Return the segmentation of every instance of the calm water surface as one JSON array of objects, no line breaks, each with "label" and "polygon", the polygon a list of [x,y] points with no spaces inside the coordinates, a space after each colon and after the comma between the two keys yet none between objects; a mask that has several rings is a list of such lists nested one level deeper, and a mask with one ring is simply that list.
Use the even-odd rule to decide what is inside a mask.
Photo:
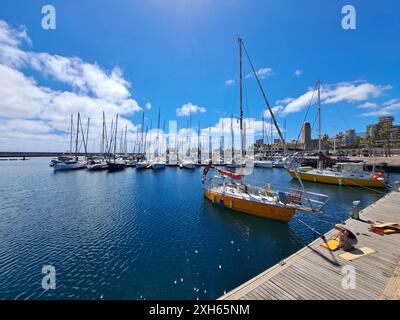
[{"label": "calm water surface", "polygon": [[[117,173],[78,171],[52,173],[48,157],[25,161],[0,161],[0,299],[214,299],[278,262],[316,238],[315,234],[297,219],[299,218],[320,232],[327,232],[336,222],[341,222],[350,215],[353,200],[360,200],[363,208],[384,194],[363,189],[305,183],[306,189],[330,195],[330,199],[323,214],[315,215],[298,213],[290,223],[285,224],[233,212],[211,203],[203,198],[200,179],[202,170],[189,171],[171,167],[161,171],[128,169]],[[282,169],[257,169],[249,179],[262,185],[271,180],[273,185],[295,187],[299,185]],[[56,269],[56,289],[44,291],[41,286],[43,265],[53,265]],[[399,178],[392,174],[391,179]]]}]

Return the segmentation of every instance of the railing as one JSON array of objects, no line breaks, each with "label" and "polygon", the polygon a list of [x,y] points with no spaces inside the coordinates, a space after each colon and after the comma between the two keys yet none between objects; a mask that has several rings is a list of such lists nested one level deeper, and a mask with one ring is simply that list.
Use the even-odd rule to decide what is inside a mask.
[{"label": "railing", "polygon": [[275,190],[269,186],[267,187],[262,187],[251,185],[244,183],[236,183],[229,178],[218,176],[213,176],[208,183],[208,188],[218,187],[222,185],[234,187],[251,196],[258,197],[272,198],[276,199],[276,202],[292,207],[298,210],[312,212],[316,212],[320,211],[330,198],[326,195],[292,188],[282,187]]}]

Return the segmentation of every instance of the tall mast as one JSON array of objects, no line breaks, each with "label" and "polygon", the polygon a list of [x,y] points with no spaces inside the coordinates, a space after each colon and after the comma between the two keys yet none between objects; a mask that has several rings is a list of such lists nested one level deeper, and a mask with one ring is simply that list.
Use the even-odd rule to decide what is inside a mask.
[{"label": "tall mast", "polygon": [[78,148],[79,134],[79,130],[80,118],[80,114],[78,111],[77,126],[77,131],[75,145],[75,157],[78,158]]},{"label": "tall mast", "polygon": [[271,117],[270,124],[270,149],[269,147],[270,151],[270,156],[272,159],[272,154],[273,138],[273,132],[272,123],[272,119]]},{"label": "tall mast", "polygon": [[321,112],[320,95],[320,80],[317,81],[318,93],[318,150],[320,153],[322,149],[321,146]]},{"label": "tall mast", "polygon": [[125,126],[125,135],[124,139],[125,138],[124,145],[125,157],[128,153],[128,141],[126,139],[126,133],[128,129],[128,126]]},{"label": "tall mast", "polygon": [[123,138],[124,130],[122,129],[121,131],[120,138],[119,153],[122,154],[123,152]]},{"label": "tall mast", "polygon": [[87,125],[86,135],[85,142],[85,153],[87,157],[88,150],[89,134],[90,123],[90,119],[88,116]]},{"label": "tall mast", "polygon": [[234,160],[234,139],[233,122],[233,114],[231,117],[231,145],[232,143],[231,150],[231,154],[232,158],[231,161],[233,164]]},{"label": "tall mast", "polygon": [[110,131],[110,135],[109,144],[107,141],[107,149],[108,157],[110,157],[112,151],[114,136],[114,119],[112,118],[111,122]]},{"label": "tall mast", "polygon": [[198,148],[197,146],[198,150],[198,163],[201,163],[201,154],[200,139],[200,122],[198,122],[198,136],[197,140]]},{"label": "tall mast", "polygon": [[221,162],[224,163],[224,146],[225,148],[224,143],[224,119],[222,119],[221,127],[222,131],[221,134],[220,151]]},{"label": "tall mast", "polygon": [[71,156],[72,154],[72,150],[73,134],[73,114],[71,114],[70,132],[70,146],[69,150]]},{"label": "tall mast", "polygon": [[118,125],[118,115],[117,113],[115,125],[114,138],[114,160],[116,159],[117,141]]},{"label": "tall mast", "polygon": [[240,131],[241,147],[241,151],[242,157],[244,152],[243,140],[243,99],[242,80],[243,77],[242,72],[242,40],[239,36],[238,38],[239,52],[239,75],[240,81],[239,89],[240,109]]},{"label": "tall mast", "polygon": [[141,129],[141,143],[139,147],[139,153],[143,152],[144,148],[144,140],[143,142],[144,134],[144,111],[142,112]]},{"label": "tall mast", "polygon": [[189,119],[188,136],[188,143],[189,145],[188,156],[191,157],[191,129],[192,125],[191,120],[192,119],[191,116],[191,112],[189,109]]},{"label": "tall mast", "polygon": [[157,127],[156,144],[156,148],[154,156],[157,157],[158,157],[159,147],[159,137],[160,121],[160,106],[158,112]]},{"label": "tall mast", "polygon": [[146,126],[145,136],[144,139],[143,152],[146,153],[147,142],[148,126]]},{"label": "tall mast", "polygon": [[105,147],[104,149],[105,142],[104,144],[105,138],[105,115],[103,110],[103,118],[102,131],[102,135],[101,148],[100,152],[104,157],[104,153]]},{"label": "tall mast", "polygon": [[189,157],[190,155],[190,149],[189,134],[189,121],[187,121],[187,127],[186,142],[186,147],[189,143],[189,147],[186,151],[186,156]]},{"label": "tall mast", "polygon": [[262,112],[262,146],[261,144],[262,148],[260,149],[264,152],[262,152],[263,156],[265,156],[265,125],[264,112]]},{"label": "tall mast", "polygon": [[274,114],[271,108],[265,93],[258,76],[253,64],[252,63],[250,59],[249,55],[246,49],[243,44],[243,40],[241,40],[242,46],[243,46],[248,60],[257,83],[262,94],[264,100],[267,106],[269,111],[275,127],[282,142],[284,146],[284,150],[285,154],[287,150],[287,146],[284,138],[280,129],[278,125]]},{"label": "tall mast", "polygon": [[211,123],[209,126],[209,158],[211,162],[212,160],[212,147],[211,132]]}]

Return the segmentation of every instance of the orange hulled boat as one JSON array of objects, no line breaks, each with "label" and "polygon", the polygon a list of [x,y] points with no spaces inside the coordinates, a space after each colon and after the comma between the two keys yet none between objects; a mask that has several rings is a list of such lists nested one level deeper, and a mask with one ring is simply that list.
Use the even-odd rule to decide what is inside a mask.
[{"label": "orange hulled boat", "polygon": [[[302,191],[297,189],[277,190],[273,190],[270,185],[265,188],[250,185],[243,182],[243,176],[239,174],[218,167],[216,170],[218,174],[213,176],[207,181],[204,176],[203,181],[204,185],[203,190],[204,196],[211,201],[228,209],[277,221],[286,222],[290,221],[297,211],[319,212],[328,200],[326,195]],[[211,167],[210,163],[204,170],[205,176]]]}]

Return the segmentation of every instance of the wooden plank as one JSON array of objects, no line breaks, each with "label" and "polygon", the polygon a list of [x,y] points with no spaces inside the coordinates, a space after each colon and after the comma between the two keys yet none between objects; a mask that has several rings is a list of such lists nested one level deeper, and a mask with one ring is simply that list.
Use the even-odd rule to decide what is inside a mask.
[{"label": "wooden plank", "polygon": [[[274,266],[223,296],[219,299],[299,299],[400,299],[400,270],[400,234],[380,236],[368,231],[369,224],[361,221],[349,219],[344,224],[357,235],[359,242],[357,247],[367,246],[377,251],[352,262],[337,257],[344,251],[331,252],[319,245],[323,242],[320,237],[286,259],[283,265],[279,264]],[[362,220],[399,222],[400,192],[392,192],[360,212]],[[346,265],[354,266],[356,273],[356,288],[352,290],[342,288],[342,280],[344,275],[341,268]],[[332,237],[337,231],[333,229],[325,234],[326,238]]]}]

